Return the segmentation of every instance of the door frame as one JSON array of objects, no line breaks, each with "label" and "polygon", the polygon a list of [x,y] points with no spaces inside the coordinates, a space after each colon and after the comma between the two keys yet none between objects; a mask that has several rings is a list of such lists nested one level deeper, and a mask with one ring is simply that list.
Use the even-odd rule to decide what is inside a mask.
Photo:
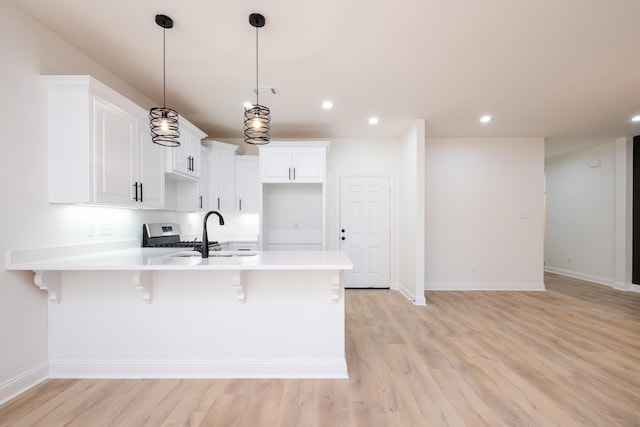
[{"label": "door frame", "polygon": [[394,174],[339,174],[336,179],[335,204],[335,218],[332,238],[336,242],[337,250],[340,250],[340,244],[337,236],[340,236],[341,183],[343,178],[388,178],[390,188],[389,199],[389,228],[390,232],[389,241],[389,256],[390,290],[399,290],[399,285],[397,279],[397,274],[398,268],[396,256],[397,250],[397,234],[396,211],[395,206],[397,205],[396,196],[395,178]]}]

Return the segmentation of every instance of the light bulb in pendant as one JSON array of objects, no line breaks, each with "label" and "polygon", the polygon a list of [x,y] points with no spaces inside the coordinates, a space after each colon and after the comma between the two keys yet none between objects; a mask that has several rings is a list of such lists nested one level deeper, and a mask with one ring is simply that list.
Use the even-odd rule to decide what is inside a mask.
[{"label": "light bulb in pendant", "polygon": [[261,127],[261,123],[259,119],[255,118],[252,124],[253,128],[255,128],[257,129]]},{"label": "light bulb in pendant", "polygon": [[163,132],[167,132],[169,128],[168,121],[165,117],[161,122],[161,129]]}]

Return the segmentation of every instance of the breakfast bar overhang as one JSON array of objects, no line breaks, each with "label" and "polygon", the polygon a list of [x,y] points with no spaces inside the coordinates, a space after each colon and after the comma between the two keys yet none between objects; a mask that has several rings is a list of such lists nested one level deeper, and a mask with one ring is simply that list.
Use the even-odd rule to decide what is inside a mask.
[{"label": "breakfast bar overhang", "polygon": [[344,378],[348,376],[345,354],[345,314],[343,272],[354,267],[348,257],[340,251],[221,253],[204,259],[194,254],[168,249],[137,248],[82,255],[33,260],[23,253],[7,253],[6,270],[33,270],[35,284],[49,293],[49,366],[51,378]]}]

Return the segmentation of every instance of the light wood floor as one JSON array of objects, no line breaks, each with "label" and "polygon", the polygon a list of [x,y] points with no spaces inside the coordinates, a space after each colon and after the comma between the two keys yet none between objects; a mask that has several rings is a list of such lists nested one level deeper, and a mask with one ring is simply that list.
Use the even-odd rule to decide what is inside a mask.
[{"label": "light wood floor", "polygon": [[396,292],[385,290],[347,290],[347,354],[350,378],[342,380],[50,380],[0,407],[0,426],[10,426],[348,426],[640,426],[640,294],[619,292],[607,287],[550,274],[545,276],[548,292],[429,292],[426,307],[415,307]]}]

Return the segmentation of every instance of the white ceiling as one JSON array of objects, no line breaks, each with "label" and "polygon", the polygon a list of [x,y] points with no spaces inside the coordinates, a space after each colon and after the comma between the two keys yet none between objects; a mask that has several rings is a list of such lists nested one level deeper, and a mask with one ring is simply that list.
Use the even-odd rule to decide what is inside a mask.
[{"label": "white ceiling", "polygon": [[[256,11],[266,16],[266,26],[260,30],[260,86],[276,86],[280,95],[259,99],[272,111],[272,138],[339,138],[398,137],[415,118],[426,119],[428,137],[473,137],[490,136],[549,137],[549,152],[561,153],[563,141],[574,147],[640,134],[640,126],[628,120],[640,112],[640,0],[261,0],[54,0],[14,0],[16,4],[151,99],[162,104],[162,29],[153,22],[156,14],[163,13],[174,19],[175,27],[166,31],[167,103],[214,138],[241,138],[243,102],[255,100],[251,90],[255,85],[255,29],[248,24],[248,14]],[[331,98],[336,108],[324,112],[321,101]],[[493,122],[483,125],[477,121],[482,114],[493,115]],[[379,116],[380,123],[373,127],[366,122],[371,115]]]}]

